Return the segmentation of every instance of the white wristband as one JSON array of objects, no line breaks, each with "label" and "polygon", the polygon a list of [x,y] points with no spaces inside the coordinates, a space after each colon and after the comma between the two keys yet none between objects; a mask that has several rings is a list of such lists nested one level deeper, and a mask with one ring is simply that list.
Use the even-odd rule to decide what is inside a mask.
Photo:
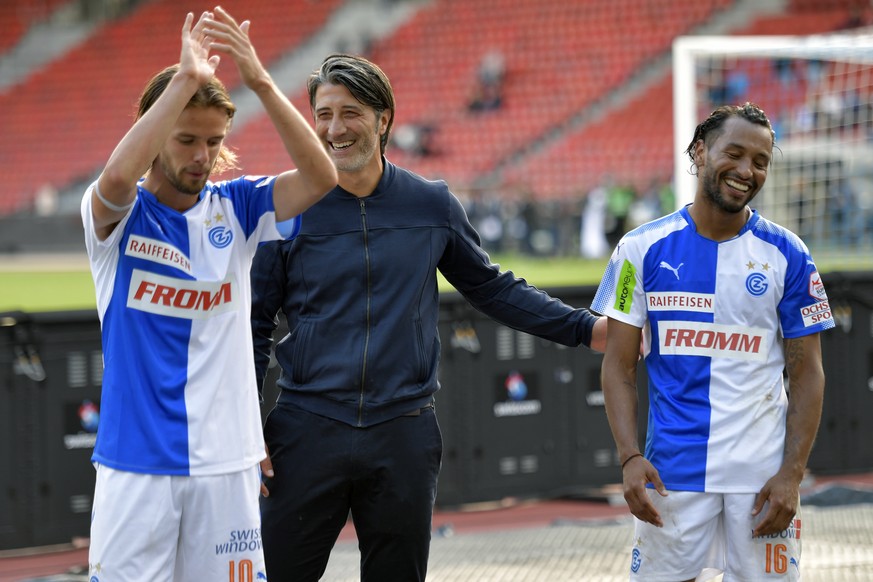
[{"label": "white wristband", "polygon": [[111,202],[104,197],[100,191],[99,186],[99,182],[95,180],[94,186],[94,190],[97,197],[106,207],[113,211],[118,212],[123,212],[129,210],[134,204],[136,200],[126,205],[120,206]]}]

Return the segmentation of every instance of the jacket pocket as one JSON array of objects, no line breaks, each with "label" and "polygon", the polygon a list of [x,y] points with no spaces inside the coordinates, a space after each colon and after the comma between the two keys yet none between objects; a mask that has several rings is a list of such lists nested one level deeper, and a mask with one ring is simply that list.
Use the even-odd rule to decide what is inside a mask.
[{"label": "jacket pocket", "polygon": [[414,322],[416,345],[417,361],[418,359],[417,374],[418,382],[422,383],[428,378],[429,372],[428,357],[424,343],[424,334],[420,318],[416,318]]},{"label": "jacket pocket", "polygon": [[307,360],[306,347],[311,344],[311,339],[314,325],[307,321],[301,321],[289,337],[289,347],[292,351],[291,360],[292,363],[291,376],[292,381],[296,384],[303,384],[306,380],[306,375],[304,371],[304,367]]}]

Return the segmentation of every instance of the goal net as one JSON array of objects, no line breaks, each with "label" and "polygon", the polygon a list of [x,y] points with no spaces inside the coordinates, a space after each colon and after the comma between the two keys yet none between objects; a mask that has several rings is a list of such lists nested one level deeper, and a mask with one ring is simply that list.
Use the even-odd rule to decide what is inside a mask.
[{"label": "goal net", "polygon": [[873,33],[846,35],[790,36],[701,36],[676,38],[673,47],[675,160],[676,200],[680,206],[693,201],[697,178],[690,174],[691,161],[683,151],[692,139],[696,125],[718,105],[754,102],[763,108],[774,127],[777,145],[766,184],[751,205],[765,216],[797,233],[814,252],[869,258],[873,244]]}]

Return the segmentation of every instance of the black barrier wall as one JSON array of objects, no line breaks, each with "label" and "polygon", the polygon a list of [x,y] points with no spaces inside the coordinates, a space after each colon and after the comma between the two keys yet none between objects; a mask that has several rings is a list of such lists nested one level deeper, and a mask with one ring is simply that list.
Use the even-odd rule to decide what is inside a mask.
[{"label": "black barrier wall", "polygon": [[[442,345],[439,375],[441,388],[436,395],[436,408],[445,446],[436,504],[444,507],[516,497],[521,498],[589,495],[593,489],[622,480],[619,465],[604,409],[599,377],[602,356],[583,347],[571,348],[507,328],[475,310],[458,294],[444,294],[441,298],[439,331]],[[554,289],[553,295],[576,307],[590,305],[595,288]],[[264,388],[264,417],[278,395],[275,383],[279,373],[273,361]],[[283,320],[273,337],[278,342],[288,331]],[[645,387],[645,369],[641,362],[639,381]],[[641,393],[641,410],[645,410],[647,403],[645,391]],[[641,418],[640,434],[645,435],[645,414]]]},{"label": "black barrier wall", "polygon": [[[437,408],[445,442],[445,455],[437,502],[443,506],[513,497],[585,496],[604,485],[621,481],[621,473],[604,407],[599,377],[602,355],[583,347],[571,348],[504,327],[471,308],[460,296],[451,295],[444,297],[440,334],[442,339],[441,388],[437,395]],[[554,289],[551,294],[574,306],[590,305],[595,288]],[[648,406],[645,390],[640,394],[642,411]],[[645,370],[641,362],[639,381],[645,387]],[[639,430],[645,434],[645,416]]]},{"label": "black barrier wall", "polygon": [[[594,488],[622,481],[599,386],[601,356],[583,348],[567,348],[499,325],[473,309],[456,293],[442,296],[439,329],[443,346],[436,406],[444,441],[444,453],[437,502],[442,507],[514,497],[525,498],[584,495]],[[0,315],[0,549],[57,544],[88,534],[95,473],[90,460],[98,424],[102,367],[99,324],[95,311]],[[843,473],[873,470],[873,441],[868,434],[873,422],[873,273],[832,273],[823,277],[838,327],[821,335],[827,383],[822,423],[809,465],[813,473]],[[595,288],[564,288],[549,291],[572,306],[588,306]],[[271,367],[264,388],[264,417],[276,402],[278,369]],[[640,364],[640,439],[645,437],[645,368]],[[280,339],[288,332],[283,320],[274,337]]]},{"label": "black barrier wall", "polygon": [[822,334],[822,351],[826,380],[826,390],[821,424],[809,463],[810,470],[815,473],[846,473],[870,470],[873,466],[873,354],[873,273],[831,273],[823,278],[837,327]]},{"label": "black barrier wall", "polygon": [[[479,313],[456,294],[445,294],[441,299],[440,332],[442,351],[437,409],[444,440],[444,454],[437,503],[443,507],[513,497],[577,496],[601,486],[621,482],[621,474],[598,383],[602,356],[583,348],[568,348],[505,328]],[[873,470],[873,440],[864,435],[873,420],[873,273],[833,273],[823,276],[838,327],[821,335],[824,365],[827,382],[821,428],[808,465],[816,473],[842,473]],[[590,306],[595,287],[554,289],[549,292],[573,306]],[[640,440],[645,439],[647,401],[645,364],[640,362],[638,378],[640,389]],[[276,369],[272,369],[265,388],[267,402],[274,400]],[[277,330],[277,339],[283,337],[287,328]]]},{"label": "black barrier wall", "polygon": [[510,496],[524,496],[534,492],[551,495],[566,485],[570,477],[568,460],[572,454],[573,441],[568,413],[571,407],[572,380],[555,372],[558,345],[496,324],[462,303],[446,301],[446,310],[453,315],[441,324],[442,352],[440,375],[441,388],[436,397],[436,406],[444,436],[445,460],[437,500],[442,505],[499,499]]},{"label": "black barrier wall", "polygon": [[0,547],[7,548],[38,546],[67,542],[75,537],[88,537],[95,473],[90,461],[99,420],[100,388],[102,384],[102,356],[99,324],[95,311],[35,314],[0,314],[0,345],[3,369],[2,413],[6,434],[0,450],[3,454],[3,517],[0,523]]}]

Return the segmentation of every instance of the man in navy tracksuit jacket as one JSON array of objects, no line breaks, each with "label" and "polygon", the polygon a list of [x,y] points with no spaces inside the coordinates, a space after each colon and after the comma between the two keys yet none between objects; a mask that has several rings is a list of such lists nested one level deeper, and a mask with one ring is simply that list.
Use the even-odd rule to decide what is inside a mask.
[{"label": "man in navy tracksuit jacket", "polygon": [[433,407],[440,351],[437,327],[439,311],[437,269],[477,310],[510,327],[570,346],[605,347],[605,321],[582,309],[573,309],[491,263],[461,205],[443,181],[427,181],[383,158],[394,110],[393,91],[379,67],[359,57],[332,54],[308,81],[317,132],[339,171],[340,185],[305,213],[296,239],[266,244],[256,256],[252,271],[253,305],[252,314],[256,367],[261,382],[266,375],[277,312],[282,309],[291,332],[274,349],[281,369],[279,401],[267,419],[265,434],[272,466],[265,465],[267,496],[262,499],[262,533],[269,579],[285,581],[317,581],[325,570],[330,552],[351,511],[362,552],[362,581],[417,581],[425,578],[442,443]]}]

